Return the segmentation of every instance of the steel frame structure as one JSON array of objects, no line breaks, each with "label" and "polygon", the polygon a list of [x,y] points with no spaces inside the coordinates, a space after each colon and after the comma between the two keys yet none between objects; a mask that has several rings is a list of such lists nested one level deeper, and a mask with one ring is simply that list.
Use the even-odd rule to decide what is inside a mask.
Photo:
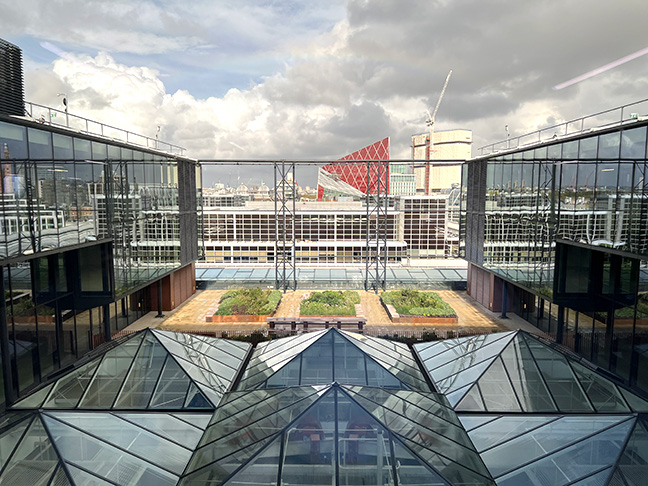
[{"label": "steel frame structure", "polygon": [[366,261],[365,282],[364,286],[366,291],[372,290],[377,293],[386,289],[387,269],[387,222],[388,200],[388,161],[367,161],[366,222],[366,248],[365,255]]},{"label": "steel frame structure", "polygon": [[295,162],[277,161],[274,165],[275,239],[275,288],[283,291],[296,289],[297,285],[295,231],[295,216],[296,210],[295,205],[296,187],[294,175],[295,171]]}]

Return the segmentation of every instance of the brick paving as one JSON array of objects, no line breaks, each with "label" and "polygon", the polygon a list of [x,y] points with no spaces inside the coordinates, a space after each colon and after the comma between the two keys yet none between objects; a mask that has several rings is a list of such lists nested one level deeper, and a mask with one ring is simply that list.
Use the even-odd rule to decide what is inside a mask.
[{"label": "brick paving", "polygon": [[[521,326],[515,319],[503,320],[479,305],[464,291],[448,291],[436,291],[440,296],[454,308],[458,316],[458,324],[393,324],[389,319],[376,294],[371,292],[358,291],[361,298],[360,306],[367,320],[367,329],[376,333],[386,333],[429,330],[436,329],[448,331],[453,330],[465,332],[488,332],[504,330]],[[268,327],[263,323],[205,323],[205,316],[212,314],[216,310],[218,301],[227,290],[203,290],[197,292],[194,296],[162,319],[152,321],[151,326],[156,326],[162,329],[191,331],[214,332],[218,335],[224,331],[230,333],[234,332],[247,333]],[[298,290],[285,293],[276,314],[277,317],[299,317],[299,303],[314,290]]]}]

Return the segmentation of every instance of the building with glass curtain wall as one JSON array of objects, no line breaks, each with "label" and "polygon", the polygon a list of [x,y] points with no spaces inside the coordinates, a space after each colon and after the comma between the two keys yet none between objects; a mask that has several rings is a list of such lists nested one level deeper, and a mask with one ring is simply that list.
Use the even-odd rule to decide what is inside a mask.
[{"label": "building with glass curtain wall", "polygon": [[250,344],[202,336],[147,329],[123,339],[117,346],[83,362],[14,405],[0,420],[0,484],[37,484],[76,485],[99,484],[132,485],[311,485],[476,486],[501,485],[561,486],[640,485],[648,470],[647,401],[573,357],[565,355],[550,343],[520,331],[416,344],[413,352],[406,345],[331,328],[261,343],[254,350]]},{"label": "building with glass curtain wall", "polygon": [[198,256],[197,229],[197,176],[200,172],[192,160],[86,135],[71,135],[68,130],[42,125],[25,119],[0,116],[0,146],[3,150],[0,216],[0,262],[3,270],[6,352],[1,358],[8,364],[3,380],[10,380],[3,389],[17,396],[71,363],[147,312],[157,309],[157,281],[163,284],[162,300],[167,310],[178,305],[194,292],[195,286],[193,262]]},{"label": "building with glass curtain wall", "polygon": [[[200,171],[195,161],[157,148],[170,146],[64,113],[65,126],[58,126],[52,121],[25,116],[25,105],[21,98],[15,102],[21,105],[20,115],[6,110],[0,113],[0,263],[3,298],[0,304],[0,410],[43,382],[67,369],[76,361],[137,319],[152,310],[171,310],[195,292],[195,261],[198,257],[198,229],[200,206]],[[7,52],[21,54],[17,47],[4,42],[0,47],[0,65]],[[137,139],[144,146],[103,136],[104,132]],[[69,129],[70,122],[82,123],[86,130]],[[101,135],[92,135],[93,126]]]},{"label": "building with glass curtain wall", "polygon": [[542,143],[497,152],[470,160],[464,167],[462,236],[465,242],[465,255],[469,263],[468,292],[492,311],[514,311],[580,355],[632,385],[648,391],[648,266],[648,186],[646,180],[646,146],[648,121],[635,116],[603,128],[550,139]]}]

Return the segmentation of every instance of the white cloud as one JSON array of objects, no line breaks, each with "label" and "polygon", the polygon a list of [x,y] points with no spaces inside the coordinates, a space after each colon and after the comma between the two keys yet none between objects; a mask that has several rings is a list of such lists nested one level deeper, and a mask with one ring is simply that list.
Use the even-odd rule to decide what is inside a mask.
[{"label": "white cloud", "polygon": [[[156,71],[141,64],[116,62],[114,54],[99,53],[95,57],[72,53],[54,62],[51,70],[28,71],[28,97],[44,104],[57,104],[55,92],[68,92],[71,112],[153,136],[158,125],[162,126],[161,139],[187,147],[189,155],[200,158],[336,158],[386,136],[392,137],[392,158],[409,158],[410,135],[426,131],[424,111],[434,106],[449,67],[455,70],[437,118],[436,129],[468,128],[474,131],[475,147],[505,138],[504,125],[509,124],[512,137],[557,122],[619,105],[642,97],[648,85],[645,64],[639,59],[584,83],[558,92],[550,90],[557,82],[635,50],[637,41],[645,45],[636,28],[646,3],[628,0],[627,27],[614,21],[620,14],[612,7],[591,6],[586,0],[570,0],[569,6],[545,4],[535,12],[537,22],[519,2],[497,2],[488,8],[478,0],[459,0],[445,4],[426,0],[394,6],[393,2],[376,0],[365,2],[349,1],[349,17],[333,24],[334,14],[315,27],[319,2],[309,2],[312,12],[295,2],[272,2],[265,4],[223,2],[219,9],[206,9],[200,22],[200,6],[190,5],[184,15],[173,5],[144,4],[146,13],[134,30],[103,23],[98,30],[98,44],[133,42],[142,52],[160,36],[172,43],[162,49],[192,45],[194,39],[207,39],[216,48],[225,49],[212,63],[225,58],[239,61],[238,52],[258,51],[275,54],[284,64],[250,86],[234,88],[217,97],[196,97],[192,86],[171,93],[164,85],[163,65]],[[224,19],[223,32],[234,34],[228,51],[222,46],[225,36],[206,36],[204,32]],[[110,18],[125,20],[131,10],[123,2]],[[579,24],[582,11],[587,11],[587,23]],[[69,35],[89,35],[78,30]],[[578,36],[567,29],[571,24]]]}]

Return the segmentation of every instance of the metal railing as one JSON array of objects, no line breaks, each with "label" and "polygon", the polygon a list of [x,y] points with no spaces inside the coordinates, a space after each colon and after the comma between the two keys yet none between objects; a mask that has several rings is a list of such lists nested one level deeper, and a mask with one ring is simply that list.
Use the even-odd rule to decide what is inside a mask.
[{"label": "metal railing", "polygon": [[[479,148],[479,155],[487,155],[499,152],[516,149],[564,137],[635,122],[644,118],[648,112],[648,99],[642,100],[572,120],[538,130],[516,137],[508,138]],[[643,118],[639,113],[644,113]]]},{"label": "metal railing", "polygon": [[165,142],[146,136],[89,119],[60,110],[30,102],[25,102],[25,107],[26,115],[43,124],[62,127],[77,131],[81,133],[96,135],[115,140],[127,142],[127,143],[182,156],[185,152],[185,148]]}]

